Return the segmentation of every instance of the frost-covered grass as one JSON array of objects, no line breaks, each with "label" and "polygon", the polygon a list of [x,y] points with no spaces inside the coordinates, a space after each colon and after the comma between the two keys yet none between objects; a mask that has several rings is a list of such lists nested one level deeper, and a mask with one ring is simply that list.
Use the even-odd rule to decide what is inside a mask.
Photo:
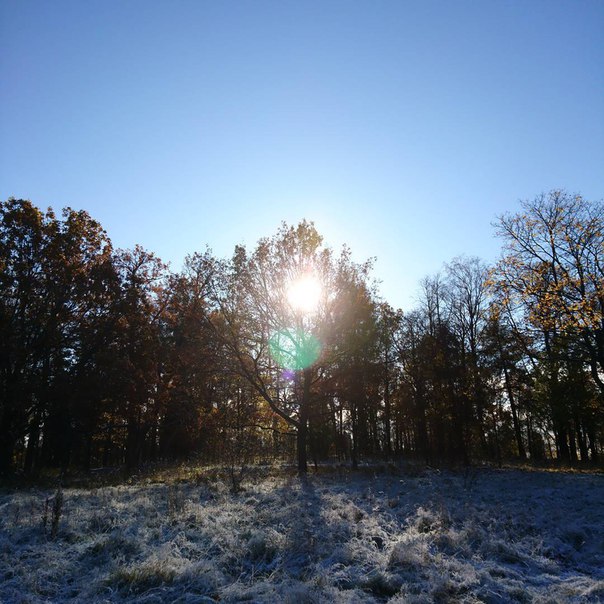
[{"label": "frost-covered grass", "polygon": [[0,493],[0,602],[33,602],[292,602],[593,602],[604,601],[604,475],[481,469],[474,480],[452,472],[425,471],[413,476],[399,471],[389,474],[339,472],[312,476],[303,481],[291,475],[258,479],[235,496],[221,482],[111,486],[90,490],[66,489],[57,539],[51,540],[41,521],[45,500],[53,491],[32,490]]}]

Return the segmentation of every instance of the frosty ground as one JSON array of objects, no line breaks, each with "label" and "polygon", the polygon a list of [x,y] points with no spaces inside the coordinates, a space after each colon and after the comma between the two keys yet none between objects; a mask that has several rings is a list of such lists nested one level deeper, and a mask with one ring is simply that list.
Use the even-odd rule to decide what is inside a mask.
[{"label": "frosty ground", "polygon": [[45,499],[54,491],[34,489],[0,492],[0,601],[4,603],[31,602],[293,602],[604,602],[604,475],[592,474],[485,469],[472,473],[426,470],[412,472],[391,468],[351,472],[341,469],[309,476],[305,481],[286,473],[258,478],[247,483],[243,492],[233,495],[222,481],[209,478],[200,470],[196,480],[151,482],[91,489],[66,488],[58,533],[53,541],[41,521]]}]

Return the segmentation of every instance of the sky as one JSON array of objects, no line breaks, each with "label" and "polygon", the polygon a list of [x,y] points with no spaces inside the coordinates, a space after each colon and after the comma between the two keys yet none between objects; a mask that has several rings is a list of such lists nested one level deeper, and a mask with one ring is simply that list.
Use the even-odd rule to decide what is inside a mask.
[{"label": "sky", "polygon": [[0,11],[0,199],[27,198],[40,207],[84,209],[103,224],[116,247],[144,246],[179,270],[186,255],[209,247],[220,257],[230,256],[236,244],[254,245],[258,238],[275,234],[283,220],[292,225],[304,218],[314,221],[329,247],[349,246],[357,262],[375,256],[374,278],[380,280],[382,296],[395,307],[412,308],[418,281],[458,255],[477,256],[493,263],[502,247],[491,225],[500,214],[519,210],[519,201],[556,188],[597,200],[604,199],[604,2],[600,0],[348,1],[155,1],[149,0],[55,1],[1,0]]}]

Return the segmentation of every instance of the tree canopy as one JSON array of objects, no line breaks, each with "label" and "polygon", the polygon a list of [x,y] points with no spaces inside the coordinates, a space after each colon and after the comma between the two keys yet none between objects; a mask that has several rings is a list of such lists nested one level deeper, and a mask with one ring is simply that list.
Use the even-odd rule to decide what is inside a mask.
[{"label": "tree canopy", "polygon": [[145,462],[199,456],[211,463],[295,458],[298,470],[325,459],[347,460],[354,465],[364,458],[414,456],[429,462],[519,459],[593,462],[602,454],[604,377],[604,205],[557,190],[522,203],[522,212],[501,216],[494,227],[504,243],[500,261],[488,268],[479,258],[458,257],[443,265],[442,273],[424,278],[417,308],[405,313],[382,300],[372,276],[372,263],[356,263],[349,248],[336,251],[327,246],[311,221],[282,226],[275,234],[260,240],[251,250],[237,245],[231,258],[216,258],[209,249],[189,256],[180,272],[172,272],[151,252],[140,247],[117,251],[99,223],[83,211],[44,212],[25,199],[0,202],[0,473],[35,473],[47,467],[127,465],[131,469]]}]

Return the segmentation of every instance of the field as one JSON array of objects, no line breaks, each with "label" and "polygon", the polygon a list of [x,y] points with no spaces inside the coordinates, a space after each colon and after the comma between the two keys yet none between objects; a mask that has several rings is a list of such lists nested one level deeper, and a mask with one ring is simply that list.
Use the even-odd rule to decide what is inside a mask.
[{"label": "field", "polygon": [[225,483],[204,471],[187,480],[142,480],[129,484],[82,489],[66,488],[56,534],[52,539],[52,499],[44,527],[45,502],[55,491],[36,489],[0,491],[0,601],[4,603],[79,602],[288,602],[292,603],[331,602],[604,602],[604,476],[595,474],[483,469],[468,473],[431,470],[412,471],[385,467],[352,472],[336,467],[302,480],[283,472],[248,480],[242,493],[232,494]]}]

